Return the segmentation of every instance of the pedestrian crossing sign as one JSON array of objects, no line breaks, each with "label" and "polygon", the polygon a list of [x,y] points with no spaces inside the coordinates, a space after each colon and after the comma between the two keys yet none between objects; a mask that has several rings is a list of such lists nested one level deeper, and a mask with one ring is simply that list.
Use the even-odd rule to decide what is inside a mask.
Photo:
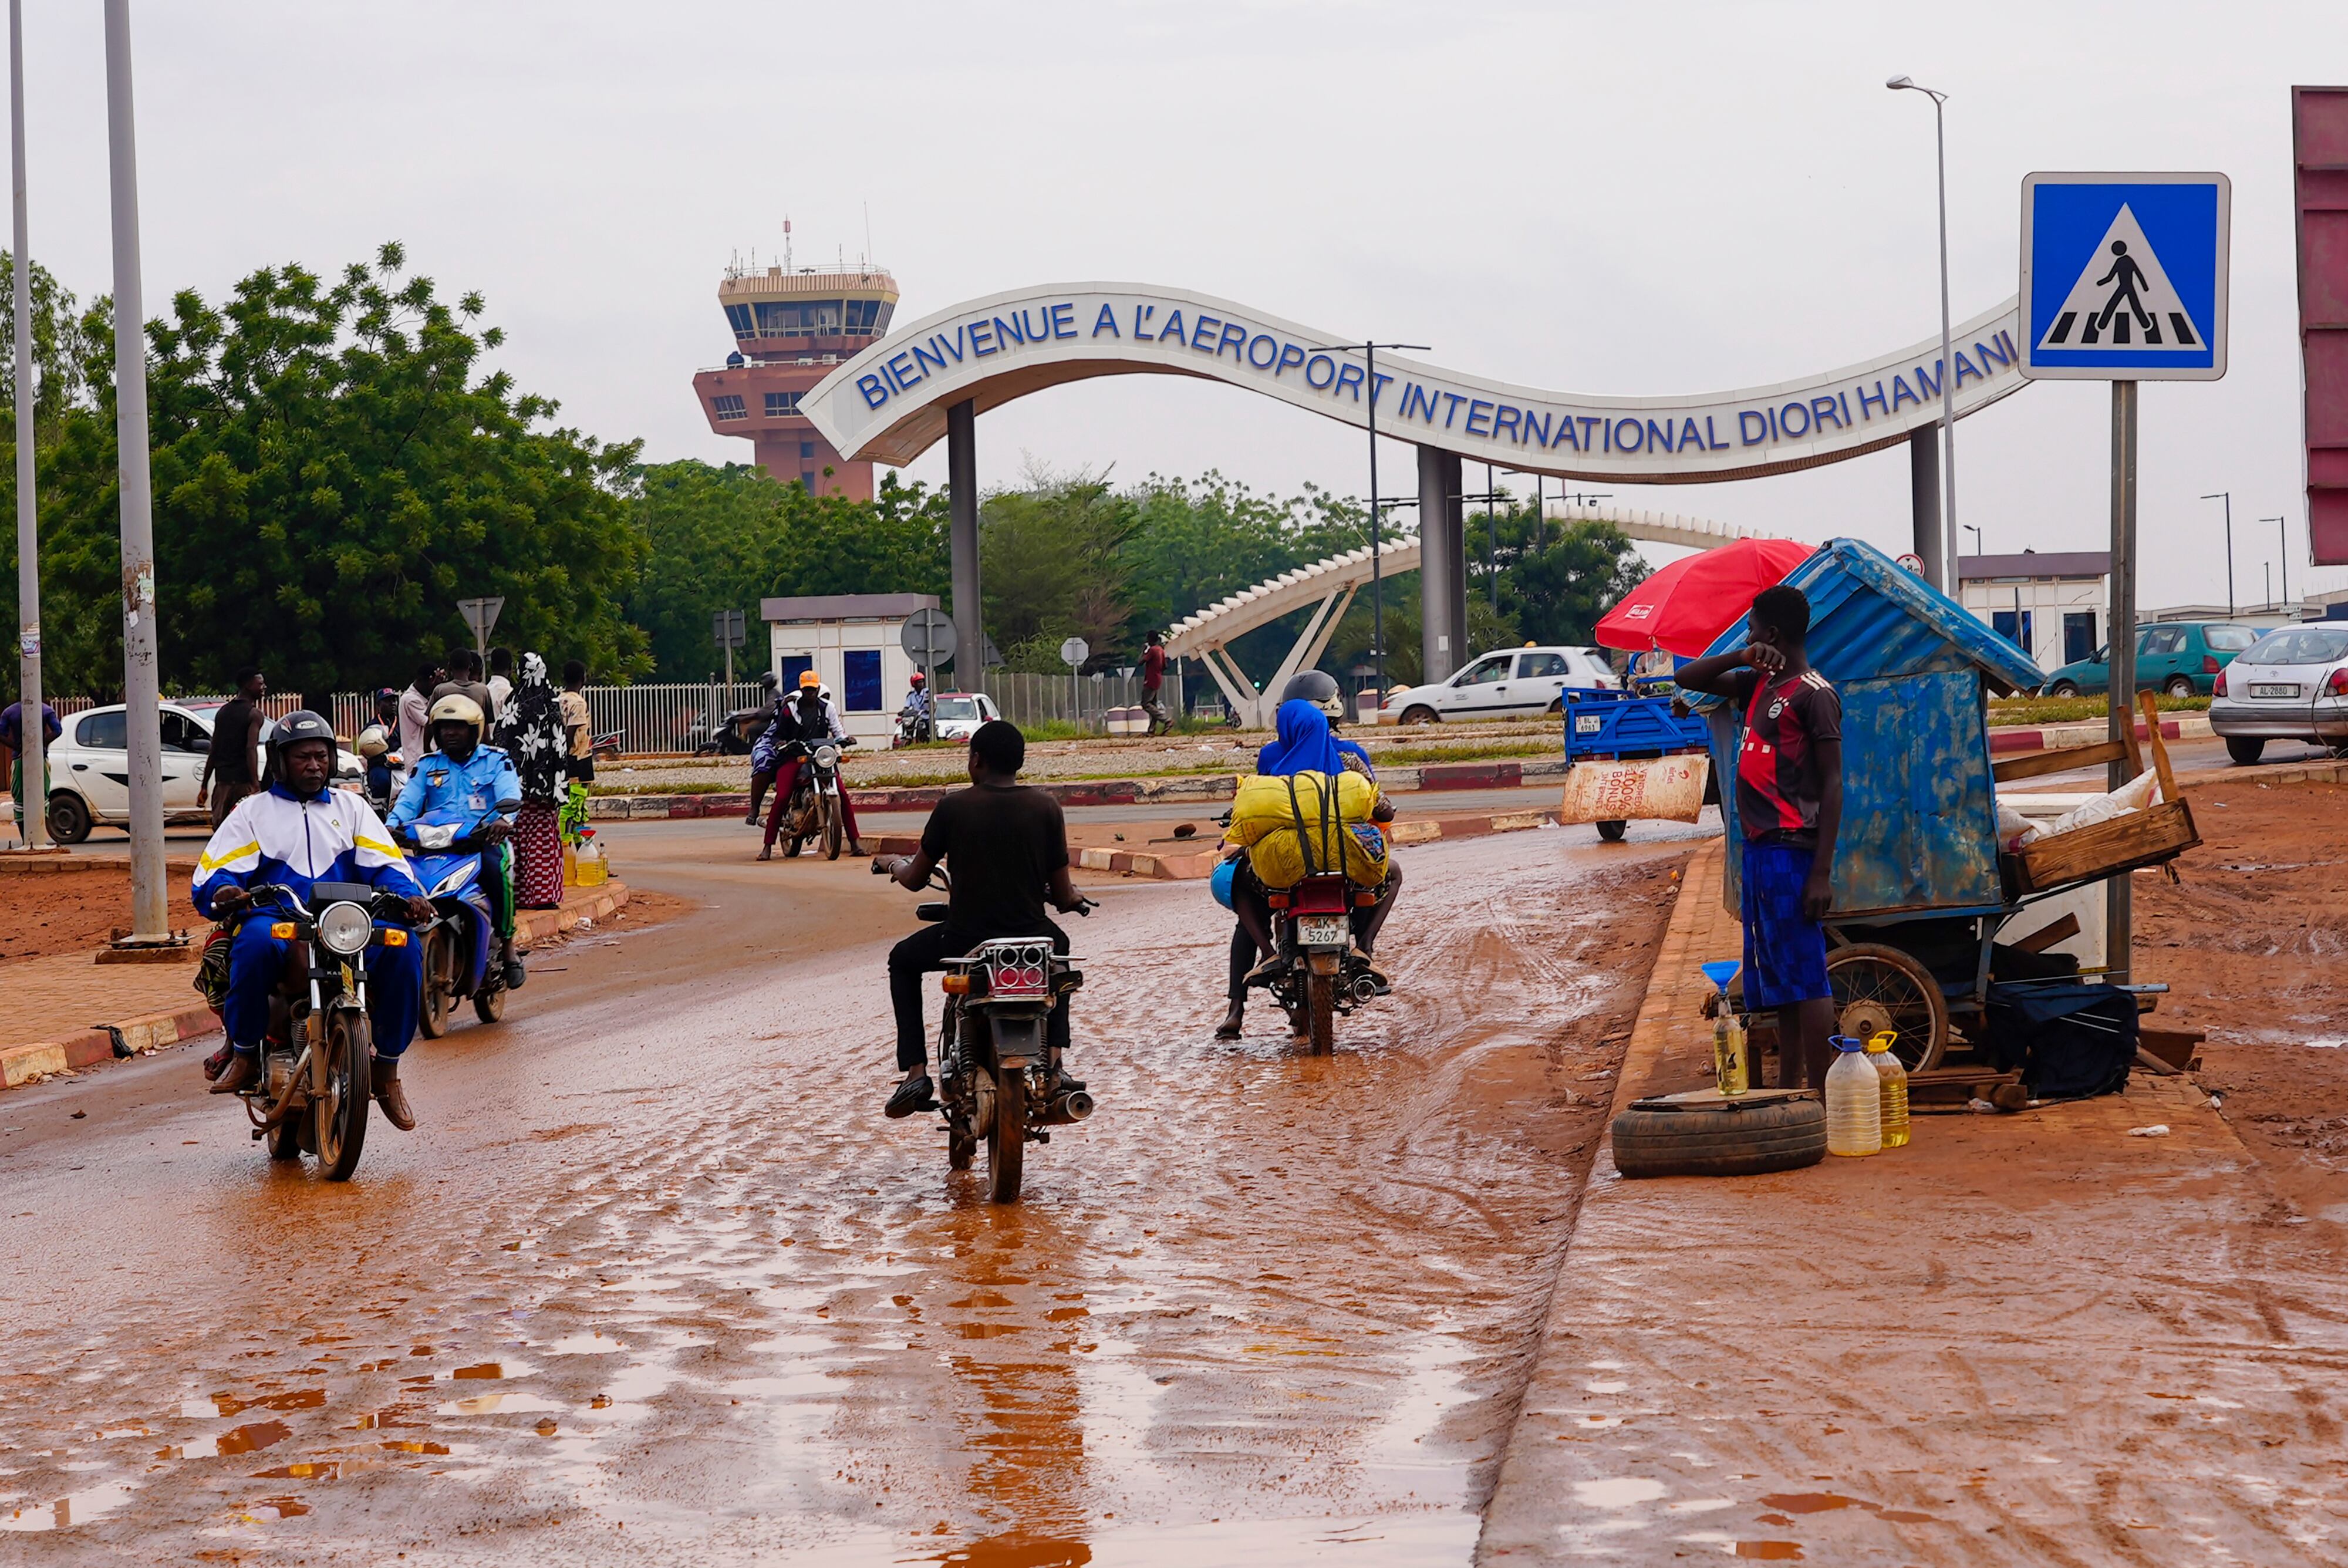
[{"label": "pedestrian crossing sign", "polygon": [[2023,183],[2021,294],[2024,314],[2020,370],[2027,377],[2100,380],[2218,379],[2225,374],[2231,181],[2222,172],[2176,173],[2032,173]]}]

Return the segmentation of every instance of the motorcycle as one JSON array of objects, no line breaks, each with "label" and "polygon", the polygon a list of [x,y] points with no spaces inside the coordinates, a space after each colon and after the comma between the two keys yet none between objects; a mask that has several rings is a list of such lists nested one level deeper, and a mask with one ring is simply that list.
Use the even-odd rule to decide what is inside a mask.
[{"label": "motorcycle", "polygon": [[1379,983],[1352,944],[1352,910],[1375,903],[1374,893],[1356,890],[1342,873],[1308,874],[1292,889],[1268,891],[1277,965],[1251,977],[1251,984],[1266,987],[1288,1014],[1297,1033],[1307,1038],[1310,1054],[1325,1055],[1334,1051],[1334,1018],[1379,995]]},{"label": "motorcycle", "polygon": [[[996,1203],[1015,1202],[1020,1194],[1026,1142],[1049,1143],[1052,1127],[1079,1124],[1092,1114],[1096,1104],[1087,1091],[1060,1086],[1060,1056],[1046,1045],[1047,1016],[1060,999],[1081,988],[1085,979],[1074,958],[1056,954],[1050,936],[1000,938],[980,943],[971,954],[947,959],[941,985],[946,996],[938,1049],[937,1101],[948,1135],[948,1166],[955,1172],[971,1169],[980,1139],[985,1140],[989,1197]],[[917,905],[917,916],[926,922],[944,922],[950,906],[942,901]],[[942,868],[931,876],[930,886],[950,892],[951,882]],[[1086,898],[1075,912],[1086,916],[1097,905]],[[874,874],[889,874],[892,864],[875,860]]]},{"label": "motorcycle", "polygon": [[437,912],[435,920],[417,933],[422,943],[423,992],[418,1027],[427,1038],[439,1038],[447,1032],[450,1012],[456,1002],[470,999],[478,1019],[486,1024],[501,1020],[510,988],[503,965],[494,960],[495,920],[482,882],[483,853],[489,844],[478,832],[491,816],[509,815],[516,809],[509,804],[475,820],[461,813],[435,812],[402,830],[398,837],[409,851],[412,867]]},{"label": "motorcycle", "polygon": [[749,756],[757,737],[773,717],[771,705],[732,710],[713,735],[708,729],[706,717],[696,719],[687,731],[686,740],[694,756]]},{"label": "motorcycle", "polygon": [[839,769],[843,750],[857,745],[854,736],[835,740],[788,742],[778,754],[778,762],[797,758],[799,762],[789,799],[780,809],[786,813],[781,832],[788,837],[786,858],[796,858],[808,840],[821,837],[827,860],[838,860],[844,841],[844,820],[840,809]]},{"label": "motorcycle", "polygon": [[254,1140],[264,1141],[272,1160],[290,1161],[312,1154],[327,1181],[349,1180],[361,1159],[372,1092],[370,1076],[372,1047],[363,955],[371,944],[402,945],[415,938],[404,925],[379,923],[400,918],[405,900],[362,883],[313,882],[306,899],[283,885],[266,884],[251,889],[250,911],[272,917],[272,934],[295,944],[270,1005],[270,1022],[260,1049],[262,1073],[242,1094]]},{"label": "motorcycle", "polygon": [[930,711],[917,707],[910,700],[897,716],[891,743],[892,749],[928,742],[935,739],[933,719]]}]

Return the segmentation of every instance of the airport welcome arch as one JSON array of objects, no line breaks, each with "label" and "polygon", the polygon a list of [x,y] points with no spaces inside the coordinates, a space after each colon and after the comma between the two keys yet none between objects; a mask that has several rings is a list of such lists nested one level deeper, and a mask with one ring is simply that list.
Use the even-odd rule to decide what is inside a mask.
[{"label": "airport welcome arch", "polygon": [[[1469,376],[1407,357],[1366,355],[1362,345],[1209,294],[1139,284],[1076,283],[1016,289],[964,303],[898,329],[841,366],[805,397],[800,407],[844,458],[904,465],[942,438],[948,442],[954,615],[960,647],[980,648],[975,417],[1035,391],[1099,376],[1155,373],[1218,380],[1417,447],[1424,670],[1430,680],[1447,677],[1467,655],[1463,461],[1486,462],[1518,472],[1626,483],[1719,482],[1794,471],[1910,443],[1918,553],[1939,558],[1937,425],[1944,373],[1938,336],[1869,361],[1773,385],[1719,393],[1633,398],[1558,392]],[[2021,388],[2014,300],[1957,325],[1952,338],[1954,411],[1961,418]]]}]

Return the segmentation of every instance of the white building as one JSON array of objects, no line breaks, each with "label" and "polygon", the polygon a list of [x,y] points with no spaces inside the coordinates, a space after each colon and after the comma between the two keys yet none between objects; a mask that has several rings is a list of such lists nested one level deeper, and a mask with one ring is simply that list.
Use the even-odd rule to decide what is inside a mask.
[{"label": "white building", "polygon": [[1965,607],[2024,650],[2046,672],[2093,655],[2108,634],[2110,555],[2107,552],[2025,552],[1959,557],[1960,601]]},{"label": "white building", "polygon": [[918,610],[941,608],[936,595],[906,593],[767,598],[761,601],[761,617],[770,625],[771,667],[787,693],[797,688],[801,672],[812,668],[837,700],[845,727],[863,744],[886,741],[910,689],[915,663],[901,649],[903,623]]}]

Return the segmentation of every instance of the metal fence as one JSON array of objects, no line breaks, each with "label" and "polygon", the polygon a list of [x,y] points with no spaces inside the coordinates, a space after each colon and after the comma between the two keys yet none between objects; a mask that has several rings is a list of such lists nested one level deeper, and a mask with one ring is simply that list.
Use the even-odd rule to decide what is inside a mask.
[{"label": "metal fence", "polygon": [[[1106,715],[1109,709],[1138,707],[1142,700],[1139,675],[1123,677],[1108,673],[1077,677],[1012,673],[998,670],[992,673],[983,686],[1007,720],[1023,727],[1044,722],[1072,724],[1098,731],[1106,728]],[[1183,688],[1179,672],[1169,660],[1162,696],[1171,715],[1183,712]]]},{"label": "metal fence", "polygon": [[[691,753],[726,713],[760,705],[767,694],[753,681],[584,687],[593,732],[599,737],[619,731],[618,748],[624,754]],[[1058,722],[1103,731],[1109,709],[1139,707],[1140,676],[1120,677],[1112,674],[1076,678],[995,671],[983,686],[1009,721],[1023,727]],[[337,734],[348,741],[376,721],[373,692],[333,693],[329,716]],[[1179,669],[1169,662],[1163,694],[1170,712],[1179,716],[1184,709],[1184,689]],[[280,717],[302,705],[298,694],[273,695],[262,704],[269,717]],[[87,696],[48,698],[62,718],[102,704]],[[186,704],[222,702],[225,696],[176,694],[166,700]]]}]

